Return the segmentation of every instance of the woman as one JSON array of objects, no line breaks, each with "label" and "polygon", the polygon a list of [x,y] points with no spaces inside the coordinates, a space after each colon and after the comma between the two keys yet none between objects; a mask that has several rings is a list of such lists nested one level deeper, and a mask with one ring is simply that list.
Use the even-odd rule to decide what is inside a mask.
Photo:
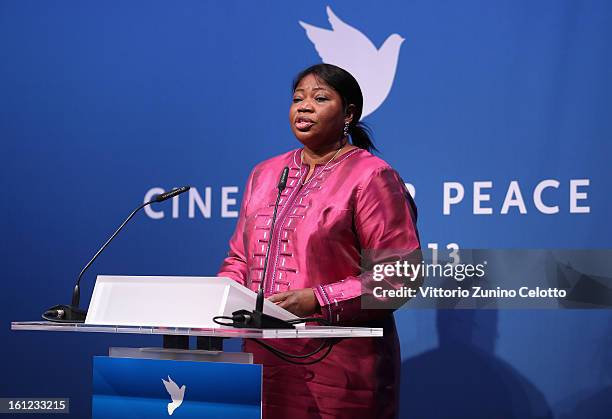
[{"label": "woman", "polygon": [[[346,71],[333,65],[321,64],[306,69],[297,76],[293,85],[293,100],[289,115],[292,131],[303,147],[262,162],[254,168],[248,180],[235,233],[230,241],[230,251],[217,275],[231,278],[256,291],[262,282],[269,300],[301,317],[319,315],[338,325],[366,325],[384,328],[384,338],[342,339],[325,359],[313,365],[294,365],[282,360],[250,341],[245,341],[245,351],[254,353],[254,362],[264,364],[263,403],[264,418],[392,418],[397,412],[400,361],[399,344],[391,311],[361,310],[362,282],[370,274],[361,269],[363,252],[397,249],[408,251],[420,248],[415,223],[416,211],[400,177],[389,165],[369,152],[374,147],[367,133],[359,122],[364,99],[357,81]],[[299,340],[276,340],[272,345],[289,353],[308,353],[318,346],[319,341]],[[290,169],[287,185],[281,196],[274,232],[270,228],[279,175],[286,165]],[[266,247],[271,245],[266,279],[262,278]]]}]

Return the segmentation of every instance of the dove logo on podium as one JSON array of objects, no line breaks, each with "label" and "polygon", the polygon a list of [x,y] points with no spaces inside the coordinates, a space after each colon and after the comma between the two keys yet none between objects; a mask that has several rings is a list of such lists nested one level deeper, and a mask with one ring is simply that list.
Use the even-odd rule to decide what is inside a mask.
[{"label": "dove logo on podium", "polygon": [[331,30],[321,28],[299,21],[300,25],[305,29],[307,35],[324,63],[336,65],[350,72],[356,79],[360,85],[364,98],[362,117],[363,118],[375,111],[384,101],[388,95],[394,81],[399,55],[400,47],[404,40],[399,34],[393,34],[388,37],[379,49],[363,33],[339,19],[333,12],[331,8],[327,6],[328,19],[331,25]]},{"label": "dove logo on podium", "polygon": [[186,388],[185,384],[179,388],[177,384],[168,376],[168,381],[161,379],[165,387],[171,398],[172,402],[167,404],[168,415],[172,415],[177,408],[182,404]]}]

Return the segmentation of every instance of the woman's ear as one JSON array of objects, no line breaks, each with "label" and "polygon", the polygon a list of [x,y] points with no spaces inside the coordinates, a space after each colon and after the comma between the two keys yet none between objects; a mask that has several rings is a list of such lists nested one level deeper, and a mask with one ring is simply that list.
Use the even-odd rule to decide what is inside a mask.
[{"label": "woman's ear", "polygon": [[349,124],[352,124],[354,118],[356,106],[352,104],[350,104],[346,107],[345,116],[345,122]]}]

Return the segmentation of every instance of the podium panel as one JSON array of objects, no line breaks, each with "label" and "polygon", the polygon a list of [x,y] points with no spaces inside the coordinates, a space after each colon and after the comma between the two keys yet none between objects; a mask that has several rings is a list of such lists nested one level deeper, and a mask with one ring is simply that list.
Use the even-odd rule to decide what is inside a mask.
[{"label": "podium panel", "polygon": [[[111,357],[95,356],[93,362],[92,418],[97,419],[178,418],[205,418],[240,419],[261,418],[262,384],[262,365],[253,364],[252,354],[228,353],[217,350],[211,351],[162,348],[110,348]],[[176,337],[245,338],[257,339],[348,338],[383,337],[383,329],[366,327],[306,326],[294,329],[239,329],[230,327],[198,328],[107,325],[92,325],[80,323],[56,323],[45,321],[27,321],[23,322],[11,322],[11,330],[26,331],[153,335]]]},{"label": "podium panel", "polygon": [[93,382],[92,419],[127,419],[144,418],[148,419],[173,417],[180,418],[261,419],[262,379],[262,365],[149,359],[119,358],[96,356],[93,361]]}]

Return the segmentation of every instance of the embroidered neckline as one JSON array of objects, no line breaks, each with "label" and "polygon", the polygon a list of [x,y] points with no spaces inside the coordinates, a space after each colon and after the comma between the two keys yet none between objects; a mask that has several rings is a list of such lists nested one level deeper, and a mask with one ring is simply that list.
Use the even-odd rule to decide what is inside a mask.
[{"label": "embroidered neckline", "polygon": [[[329,171],[343,161],[350,156],[355,154],[360,151],[366,151],[360,148],[356,148],[347,152],[339,157],[339,159],[332,164],[327,167],[325,167],[325,171]],[[293,168],[297,169],[301,171],[302,168],[307,165],[303,163],[298,164],[297,158],[300,153],[302,149],[296,149],[293,154]],[[314,166],[316,167],[325,166],[325,164],[318,164]]]}]

